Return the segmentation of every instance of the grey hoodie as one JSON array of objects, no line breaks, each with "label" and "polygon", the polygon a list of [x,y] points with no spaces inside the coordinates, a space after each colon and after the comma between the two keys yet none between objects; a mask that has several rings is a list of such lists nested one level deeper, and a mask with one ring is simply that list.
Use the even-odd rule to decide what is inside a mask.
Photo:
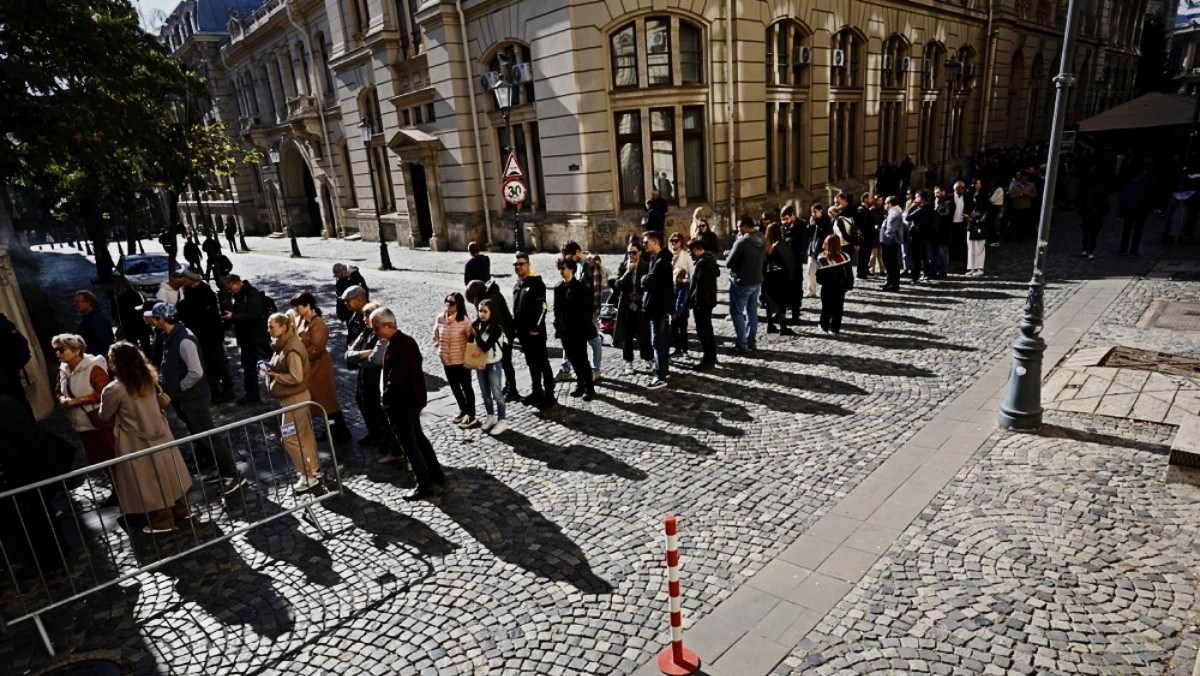
[{"label": "grey hoodie", "polygon": [[765,243],[763,235],[758,230],[748,234],[742,235],[735,241],[725,262],[732,282],[739,285],[761,284],[763,280],[763,271],[765,256]]}]

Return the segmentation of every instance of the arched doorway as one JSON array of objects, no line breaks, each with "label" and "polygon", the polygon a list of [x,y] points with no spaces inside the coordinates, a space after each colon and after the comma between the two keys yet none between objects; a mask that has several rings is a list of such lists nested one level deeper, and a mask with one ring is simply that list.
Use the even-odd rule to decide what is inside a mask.
[{"label": "arched doorway", "polygon": [[280,159],[280,171],[283,191],[287,206],[287,213],[296,236],[315,236],[321,234],[322,224],[314,180],[305,159],[293,143],[284,143]]}]

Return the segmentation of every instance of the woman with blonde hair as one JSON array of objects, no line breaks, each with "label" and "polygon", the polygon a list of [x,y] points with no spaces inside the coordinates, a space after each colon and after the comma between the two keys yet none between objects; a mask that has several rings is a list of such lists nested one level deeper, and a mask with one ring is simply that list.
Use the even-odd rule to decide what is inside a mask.
[{"label": "woman with blonde hair", "polygon": [[86,341],[78,334],[58,334],[50,340],[55,354],[60,363],[55,392],[59,405],[67,411],[72,426],[79,435],[88,463],[93,464],[112,459],[115,453],[112,427],[97,426],[92,419],[100,403],[101,393],[110,381],[106,356],[86,354]]},{"label": "woman with blonde hair", "polygon": [[[269,362],[260,362],[260,368],[264,374],[268,391],[284,408],[310,400],[308,354],[296,331],[294,320],[290,314],[274,313],[268,319],[268,331],[274,353]],[[285,450],[301,476],[293,488],[298,492],[310,491],[320,485],[320,470],[309,407],[302,407],[283,414],[281,418],[281,435]]]},{"label": "woman with blonde hair", "polygon": [[297,316],[296,327],[297,334],[305,348],[309,363],[309,389],[314,401],[324,409],[332,425],[333,441],[340,442],[348,441],[351,436],[345,422],[336,391],[332,358],[328,350],[329,331],[313,294],[307,290],[292,297],[290,302]]},{"label": "woman with blonde hair", "polygon": [[[100,420],[114,422],[115,455],[119,457],[171,442],[174,438],[158,400],[157,374],[138,347],[121,340],[111,347],[108,354],[108,362],[116,377],[102,390],[98,415]],[[193,482],[178,448],[175,447],[115,465],[110,469],[123,513],[150,513],[150,523],[143,528],[144,533],[159,533],[173,531],[176,520],[188,520],[191,516],[185,497]]]}]

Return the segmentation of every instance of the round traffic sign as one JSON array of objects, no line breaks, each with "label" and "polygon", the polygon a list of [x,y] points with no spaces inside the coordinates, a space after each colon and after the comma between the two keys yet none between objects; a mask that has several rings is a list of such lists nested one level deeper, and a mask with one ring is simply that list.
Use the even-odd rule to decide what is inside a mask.
[{"label": "round traffic sign", "polygon": [[511,205],[520,205],[527,199],[527,187],[522,179],[515,177],[510,177],[503,182],[502,187],[502,195],[505,202]]}]

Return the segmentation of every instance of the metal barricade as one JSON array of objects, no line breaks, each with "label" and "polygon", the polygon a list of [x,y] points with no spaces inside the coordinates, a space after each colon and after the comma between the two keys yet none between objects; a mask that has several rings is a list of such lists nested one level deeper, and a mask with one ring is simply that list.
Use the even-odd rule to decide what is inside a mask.
[{"label": "metal barricade", "polygon": [[[0,492],[0,560],[8,574],[0,580],[0,616],[9,626],[32,619],[50,656],[56,653],[41,617],[45,613],[245,533],[261,525],[299,513],[326,538],[332,535],[319,521],[313,506],[340,494],[342,466],[332,442],[332,428],[326,411],[313,401],[288,406],[10,490]],[[144,533],[140,513],[124,513],[126,503],[143,507],[149,502],[162,502],[175,520],[173,531]],[[245,485],[224,494],[233,477],[193,478],[200,463],[220,468],[221,445],[233,458]],[[314,435],[314,410],[319,412],[329,447],[322,450]],[[320,477],[312,487],[288,484],[313,473]],[[118,499],[103,501],[99,487],[110,485]],[[184,494],[185,508],[171,507],[170,496]],[[185,486],[180,476],[187,476],[191,486]],[[294,437],[289,449],[284,437]],[[180,470],[178,463],[195,463]]]}]

